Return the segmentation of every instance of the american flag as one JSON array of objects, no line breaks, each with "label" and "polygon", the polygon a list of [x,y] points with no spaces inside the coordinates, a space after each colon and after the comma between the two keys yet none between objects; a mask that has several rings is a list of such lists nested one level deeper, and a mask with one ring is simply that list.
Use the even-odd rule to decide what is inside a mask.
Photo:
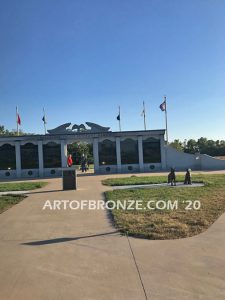
[{"label": "american flag", "polygon": [[166,101],[165,101],[161,104],[160,103],[159,109],[160,107],[161,111],[166,111]]}]

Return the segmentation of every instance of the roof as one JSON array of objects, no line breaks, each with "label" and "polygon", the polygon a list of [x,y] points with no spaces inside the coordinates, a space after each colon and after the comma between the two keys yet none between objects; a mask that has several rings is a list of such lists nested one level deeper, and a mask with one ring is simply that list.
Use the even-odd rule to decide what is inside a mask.
[{"label": "roof", "polygon": [[78,133],[58,134],[34,135],[9,136],[0,136],[0,142],[4,142],[27,141],[52,140],[56,139],[61,140],[70,139],[81,140],[97,138],[110,137],[143,136],[148,136],[163,135],[163,137],[165,133],[165,129],[158,129],[156,130],[152,130],[130,131],[122,131],[110,132],[112,131],[104,132],[86,132],[82,133],[82,132]]}]

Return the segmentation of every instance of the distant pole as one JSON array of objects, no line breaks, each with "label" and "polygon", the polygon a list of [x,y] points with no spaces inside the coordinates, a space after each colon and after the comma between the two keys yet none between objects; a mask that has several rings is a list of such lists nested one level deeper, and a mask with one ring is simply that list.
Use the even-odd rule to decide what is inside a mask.
[{"label": "distant pole", "polygon": [[145,103],[143,100],[143,112],[144,126],[144,130],[146,130],[146,114],[145,107]]},{"label": "distant pole", "polygon": [[18,121],[18,109],[16,105],[16,121],[17,131],[17,135],[19,135]]},{"label": "distant pole", "polygon": [[168,128],[167,113],[167,100],[166,96],[164,96],[165,108],[165,116],[166,130],[166,139],[168,145]]},{"label": "distant pole", "polygon": [[121,120],[120,109],[120,105],[119,108],[119,113],[118,117],[119,125],[119,131],[121,131]]},{"label": "distant pole", "polygon": [[44,132],[46,136],[46,121],[45,110],[43,106],[43,117],[44,131]]}]

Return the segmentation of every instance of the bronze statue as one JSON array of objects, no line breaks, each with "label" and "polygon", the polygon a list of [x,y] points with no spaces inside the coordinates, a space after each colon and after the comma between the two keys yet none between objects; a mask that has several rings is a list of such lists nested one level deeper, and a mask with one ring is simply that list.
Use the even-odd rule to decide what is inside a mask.
[{"label": "bronze statue", "polygon": [[81,125],[74,124],[72,127],[72,129],[68,128],[71,126],[71,123],[66,123],[59,126],[53,129],[49,130],[47,130],[49,134],[67,134],[86,133],[95,133],[108,132],[110,128],[111,127],[104,127],[98,124],[90,122],[86,122],[86,125],[90,127],[91,128],[85,128],[87,127],[83,124],[79,124]]},{"label": "bronze statue", "polygon": [[171,168],[171,170],[169,174],[168,175],[168,184],[171,184],[171,186],[176,186],[176,178],[175,169],[173,168]]},{"label": "bronze statue", "polygon": [[191,169],[187,169],[186,171],[184,183],[185,184],[191,185],[192,184],[191,175]]}]

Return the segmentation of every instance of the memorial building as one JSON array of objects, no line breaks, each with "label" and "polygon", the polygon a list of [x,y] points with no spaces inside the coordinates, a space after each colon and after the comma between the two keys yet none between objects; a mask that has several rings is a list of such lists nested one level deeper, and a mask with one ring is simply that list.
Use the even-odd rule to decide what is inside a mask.
[{"label": "memorial building", "polygon": [[94,173],[98,174],[125,173],[150,172],[157,171],[165,171],[172,167],[178,170],[185,170],[185,168],[192,168],[193,170],[212,169],[225,169],[225,161],[221,161],[206,155],[199,154],[193,155],[180,152],[166,145],[164,138],[165,133],[165,129],[157,130],[130,131],[112,132],[109,127],[105,127],[86,121],[86,125],[82,124],[73,126],[69,123],[64,124],[52,130],[48,130],[48,134],[44,135],[0,136],[0,179],[51,177],[61,176],[61,169],[67,166],[67,145],[76,142],[84,142],[91,143],[93,147]]}]

